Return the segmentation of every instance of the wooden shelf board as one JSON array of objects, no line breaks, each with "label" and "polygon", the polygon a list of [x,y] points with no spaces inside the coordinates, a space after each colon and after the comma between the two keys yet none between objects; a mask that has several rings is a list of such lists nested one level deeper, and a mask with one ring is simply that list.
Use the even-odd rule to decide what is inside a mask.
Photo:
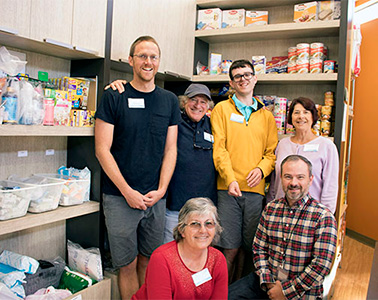
[{"label": "wooden shelf board", "polygon": [[195,30],[195,37],[209,43],[225,43],[256,40],[265,40],[280,39],[297,38],[331,36],[338,36],[339,32],[340,22],[339,20],[335,20],[331,21],[323,21],[303,23],[292,23],[272,24],[250,27],[229,28],[209,30]]},{"label": "wooden shelf board", "polygon": [[22,50],[34,52],[62,58],[75,60],[76,59],[91,59],[102,58],[98,56],[91,52],[87,52],[69,48],[61,46],[46,42],[31,39],[17,35],[8,33],[0,30],[0,44],[5,46],[17,48]]},{"label": "wooden shelf board", "polygon": [[[309,74],[258,74],[257,79],[259,83],[285,84],[311,83],[317,83],[322,84],[325,82],[337,82],[337,73],[325,73],[313,74],[307,73]],[[229,75],[194,75],[192,79],[193,82],[198,82],[213,83],[217,82],[221,83],[225,83],[229,82]]]},{"label": "wooden shelf board", "polygon": [[94,127],[81,127],[59,126],[54,126],[32,125],[20,125],[2,124],[0,127],[0,136],[94,136]]},{"label": "wooden shelf board", "polygon": [[293,5],[299,3],[298,0],[272,0],[266,1],[268,0],[235,0],[196,0],[196,4],[201,8],[215,8],[217,7],[223,9],[231,9],[242,8],[251,9],[263,7],[281,6],[288,5]]},{"label": "wooden shelf board", "polygon": [[99,210],[99,202],[90,201],[84,203],[80,205],[70,206],[64,207],[60,206],[55,210],[50,211],[37,214],[28,213],[22,217],[8,220],[0,221],[0,235],[2,235],[20,231],[38,226],[44,225],[64,220],[100,211]]}]

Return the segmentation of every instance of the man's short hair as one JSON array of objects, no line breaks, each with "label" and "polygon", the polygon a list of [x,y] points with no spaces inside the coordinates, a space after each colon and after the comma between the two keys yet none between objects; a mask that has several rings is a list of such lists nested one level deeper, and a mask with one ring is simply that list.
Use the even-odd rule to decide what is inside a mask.
[{"label": "man's short hair", "polygon": [[159,46],[157,42],[153,37],[149,36],[140,36],[133,42],[130,48],[129,55],[130,56],[132,57],[134,54],[136,46],[142,42],[144,42],[145,41],[155,43],[158,48],[159,52],[159,56],[161,56],[161,51]]},{"label": "man's short hair", "polygon": [[313,176],[312,175],[312,164],[308,159],[303,156],[299,155],[288,155],[281,163],[281,177],[282,175],[283,169],[283,165],[288,162],[301,160],[307,164],[309,171],[309,177]]},{"label": "man's short hair", "polygon": [[233,70],[238,68],[242,68],[249,67],[252,69],[253,75],[255,75],[255,72],[253,64],[249,61],[244,59],[242,60],[237,60],[232,63],[229,70],[229,76],[232,81],[234,79],[232,73]]}]

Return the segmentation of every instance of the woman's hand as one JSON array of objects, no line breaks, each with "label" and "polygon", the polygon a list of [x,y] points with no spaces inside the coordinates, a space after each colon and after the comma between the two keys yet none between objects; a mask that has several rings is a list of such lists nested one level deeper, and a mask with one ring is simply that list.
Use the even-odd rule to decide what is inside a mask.
[{"label": "woman's hand", "polygon": [[110,87],[114,90],[118,90],[119,93],[123,93],[125,89],[124,90],[124,86],[127,82],[126,80],[122,80],[118,79],[120,80],[116,80],[111,83],[104,88],[106,90]]}]

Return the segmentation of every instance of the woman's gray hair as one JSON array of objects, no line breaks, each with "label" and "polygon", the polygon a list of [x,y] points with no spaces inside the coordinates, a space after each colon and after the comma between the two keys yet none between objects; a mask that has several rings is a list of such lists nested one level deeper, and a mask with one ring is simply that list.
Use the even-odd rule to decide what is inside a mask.
[{"label": "woman's gray hair", "polygon": [[183,240],[182,234],[184,231],[188,220],[191,215],[210,215],[215,223],[215,235],[212,244],[218,242],[220,234],[223,230],[219,223],[219,219],[217,209],[213,203],[209,198],[199,197],[197,198],[193,198],[188,200],[181,209],[179,213],[178,221],[178,225],[174,228],[173,232],[173,236],[176,242]]}]

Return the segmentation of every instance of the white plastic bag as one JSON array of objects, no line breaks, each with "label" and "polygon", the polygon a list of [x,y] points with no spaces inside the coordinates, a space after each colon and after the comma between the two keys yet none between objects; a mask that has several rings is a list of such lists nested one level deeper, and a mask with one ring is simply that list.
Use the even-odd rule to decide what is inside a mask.
[{"label": "white plastic bag", "polygon": [[27,62],[25,61],[21,61],[18,57],[11,55],[5,47],[1,47],[0,50],[0,69],[11,76],[15,76],[22,71],[22,70]]},{"label": "white plastic bag", "polygon": [[101,258],[100,252],[98,248],[90,248],[86,249],[82,248],[79,244],[74,243],[69,240],[67,241],[68,255],[68,262],[69,268],[77,271],[87,275],[96,280],[99,281],[103,280],[103,276]]},{"label": "white plastic bag", "polygon": [[39,290],[35,293],[26,297],[25,300],[61,300],[67,298],[73,294],[68,290],[59,289],[55,289],[52,285],[47,288],[43,288]]}]

